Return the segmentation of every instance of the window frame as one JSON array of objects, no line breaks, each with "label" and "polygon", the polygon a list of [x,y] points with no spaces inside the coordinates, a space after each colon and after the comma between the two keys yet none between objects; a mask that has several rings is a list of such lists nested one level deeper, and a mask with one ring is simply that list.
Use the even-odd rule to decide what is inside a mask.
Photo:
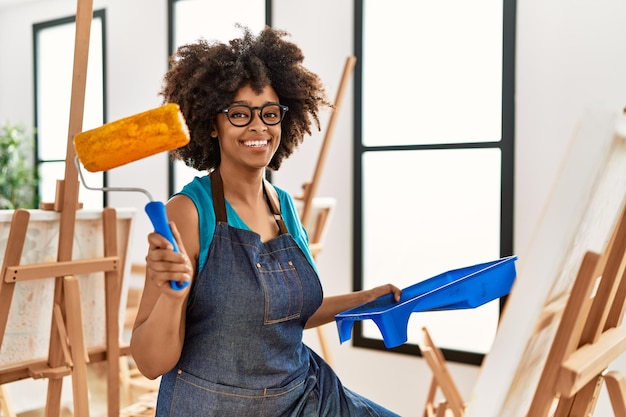
[{"label": "window frame", "polygon": [[[492,148],[499,148],[501,152],[501,184],[500,253],[502,257],[512,255],[513,249],[514,158],[515,64],[515,36],[516,0],[503,0],[502,89],[502,101],[501,140],[497,142],[476,142],[413,145],[363,146],[362,115],[363,89],[362,66],[364,49],[363,40],[364,23],[363,18],[365,0],[354,0],[354,51],[357,61],[354,73],[354,109],[353,188],[354,192],[353,199],[353,290],[358,291],[364,289],[363,253],[364,247],[362,228],[363,222],[363,170],[362,157],[365,152],[388,151],[399,151]],[[421,356],[418,345],[407,343],[392,349],[386,348],[382,339],[374,339],[364,336],[362,322],[357,320],[354,324],[353,346]],[[443,348],[442,352],[448,361],[477,365],[481,364],[485,355],[480,353]],[[506,300],[506,296],[500,299],[500,312]]]},{"label": "window frame", "polygon": [[[38,131],[38,127],[40,122],[39,105],[39,101],[40,89],[38,77],[40,63],[38,59],[39,53],[39,35],[42,31],[59,26],[70,24],[76,24],[76,15],[50,20],[32,25],[33,59],[33,98],[34,108],[33,112],[35,129],[34,134],[34,150],[33,154],[34,164],[38,172],[41,172],[42,165],[48,163],[57,163],[66,162],[65,159],[44,159],[40,158],[39,153],[40,137]],[[93,11],[93,15],[92,19],[101,19],[101,37],[102,43],[101,47],[102,59],[102,116],[103,123],[107,122],[107,70],[106,53],[107,49],[106,34],[106,9],[98,9]],[[107,187],[107,173],[102,171],[102,187]],[[106,207],[108,203],[107,193],[102,193],[102,207]],[[42,201],[41,186],[39,184],[37,191],[40,201]],[[89,184],[95,187],[99,184]]]}]

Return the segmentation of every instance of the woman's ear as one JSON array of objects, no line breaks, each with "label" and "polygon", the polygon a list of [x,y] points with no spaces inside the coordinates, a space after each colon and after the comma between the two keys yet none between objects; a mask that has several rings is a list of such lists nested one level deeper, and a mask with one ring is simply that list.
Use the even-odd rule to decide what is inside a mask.
[{"label": "woman's ear", "polygon": [[219,136],[215,123],[213,123],[210,134],[210,137],[214,139],[217,139]]}]

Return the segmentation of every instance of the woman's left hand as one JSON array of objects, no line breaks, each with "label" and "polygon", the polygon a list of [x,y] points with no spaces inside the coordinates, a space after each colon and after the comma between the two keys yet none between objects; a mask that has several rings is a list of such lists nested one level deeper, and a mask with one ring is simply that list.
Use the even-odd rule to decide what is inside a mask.
[{"label": "woman's left hand", "polygon": [[390,293],[394,293],[394,299],[397,303],[399,301],[401,296],[402,290],[391,284],[386,284],[371,289],[367,291],[369,300],[366,302],[372,301],[382,296]]},{"label": "woman's left hand", "polygon": [[310,328],[325,324],[334,320],[335,316],[340,313],[347,310],[374,300],[387,294],[393,293],[394,301],[399,302],[402,291],[392,284],[386,284],[367,290],[362,290],[346,294],[335,296],[325,297],[320,307],[312,317],[307,321],[306,328]]}]

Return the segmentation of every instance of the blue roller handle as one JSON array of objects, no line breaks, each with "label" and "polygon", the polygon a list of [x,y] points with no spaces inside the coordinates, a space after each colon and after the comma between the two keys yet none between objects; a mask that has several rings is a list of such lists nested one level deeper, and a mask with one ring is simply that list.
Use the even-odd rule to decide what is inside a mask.
[{"label": "blue roller handle", "polygon": [[[161,201],[151,201],[145,206],[145,210],[149,217],[154,227],[155,231],[166,238],[172,245],[175,252],[179,252],[179,249],[177,245],[168,222],[165,206]],[[170,283],[171,288],[175,290],[180,290],[185,288],[189,285],[189,281],[180,282],[171,280]]]}]

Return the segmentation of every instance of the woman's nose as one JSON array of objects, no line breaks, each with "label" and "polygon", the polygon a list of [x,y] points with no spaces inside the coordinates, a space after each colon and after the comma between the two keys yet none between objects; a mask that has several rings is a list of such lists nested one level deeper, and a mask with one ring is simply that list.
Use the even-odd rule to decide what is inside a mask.
[{"label": "woman's nose", "polygon": [[252,113],[252,118],[251,122],[248,126],[249,130],[254,131],[263,131],[267,130],[267,125],[264,124],[262,120],[261,113],[260,109],[255,109]]}]

